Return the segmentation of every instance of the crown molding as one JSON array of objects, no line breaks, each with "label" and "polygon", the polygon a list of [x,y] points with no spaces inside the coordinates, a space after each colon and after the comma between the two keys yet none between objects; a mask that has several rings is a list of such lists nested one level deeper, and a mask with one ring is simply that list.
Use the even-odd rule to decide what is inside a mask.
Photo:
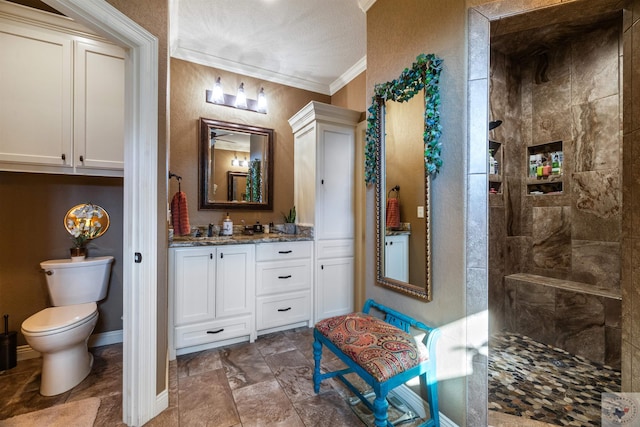
[{"label": "crown molding", "polygon": [[364,71],[366,70],[366,54],[357,62],[350,68],[333,82],[329,85],[330,93],[328,93],[332,96],[355,78]]},{"label": "crown molding", "polygon": [[366,13],[371,6],[377,1],[375,0],[358,0],[358,4],[362,11]]}]

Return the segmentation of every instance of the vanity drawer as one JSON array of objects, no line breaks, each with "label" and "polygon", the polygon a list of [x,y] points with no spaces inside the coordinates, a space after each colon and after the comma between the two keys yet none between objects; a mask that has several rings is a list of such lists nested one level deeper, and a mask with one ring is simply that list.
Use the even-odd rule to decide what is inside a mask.
[{"label": "vanity drawer", "polygon": [[288,242],[266,243],[256,245],[256,261],[271,261],[292,259],[301,258],[310,258],[312,254],[312,242],[308,241],[304,241],[300,242]]},{"label": "vanity drawer", "polygon": [[256,307],[256,315],[257,329],[260,330],[282,326],[299,322],[307,321],[311,318],[310,301],[310,291],[298,292],[285,295],[258,297]]},{"label": "vanity drawer", "polygon": [[256,295],[262,295],[310,289],[312,273],[311,263],[311,259],[299,259],[275,262],[261,262],[256,264]]},{"label": "vanity drawer", "polygon": [[235,317],[232,319],[220,320],[178,327],[175,328],[175,345],[176,349],[194,346],[243,336],[251,334],[251,323],[252,317],[248,314],[247,316]]}]

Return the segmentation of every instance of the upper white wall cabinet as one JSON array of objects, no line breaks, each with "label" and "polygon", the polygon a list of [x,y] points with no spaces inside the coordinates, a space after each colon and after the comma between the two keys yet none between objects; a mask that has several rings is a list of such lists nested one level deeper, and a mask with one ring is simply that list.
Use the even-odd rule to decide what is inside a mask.
[{"label": "upper white wall cabinet", "polygon": [[115,176],[123,176],[124,138],[124,79],[125,73],[124,50],[93,34],[68,18],[12,4],[0,3],[0,43],[3,53],[0,57],[0,150],[0,170],[15,171]]}]

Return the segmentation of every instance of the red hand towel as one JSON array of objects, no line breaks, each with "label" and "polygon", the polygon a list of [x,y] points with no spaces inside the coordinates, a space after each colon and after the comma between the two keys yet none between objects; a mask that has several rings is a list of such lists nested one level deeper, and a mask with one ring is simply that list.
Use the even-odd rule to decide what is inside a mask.
[{"label": "red hand towel", "polygon": [[190,234],[190,227],[188,214],[186,194],[180,190],[174,196],[171,202],[171,217],[175,235],[186,235]]},{"label": "red hand towel", "polygon": [[396,229],[400,227],[400,215],[399,200],[396,198],[391,198],[387,200],[386,215],[386,227],[393,229]]}]

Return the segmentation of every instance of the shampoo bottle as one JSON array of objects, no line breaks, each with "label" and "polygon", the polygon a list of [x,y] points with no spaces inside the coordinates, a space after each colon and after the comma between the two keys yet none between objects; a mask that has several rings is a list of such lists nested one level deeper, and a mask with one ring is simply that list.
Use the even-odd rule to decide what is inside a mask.
[{"label": "shampoo bottle", "polygon": [[229,216],[228,212],[227,215],[223,222],[222,233],[222,235],[229,236],[233,235],[233,223]]}]

